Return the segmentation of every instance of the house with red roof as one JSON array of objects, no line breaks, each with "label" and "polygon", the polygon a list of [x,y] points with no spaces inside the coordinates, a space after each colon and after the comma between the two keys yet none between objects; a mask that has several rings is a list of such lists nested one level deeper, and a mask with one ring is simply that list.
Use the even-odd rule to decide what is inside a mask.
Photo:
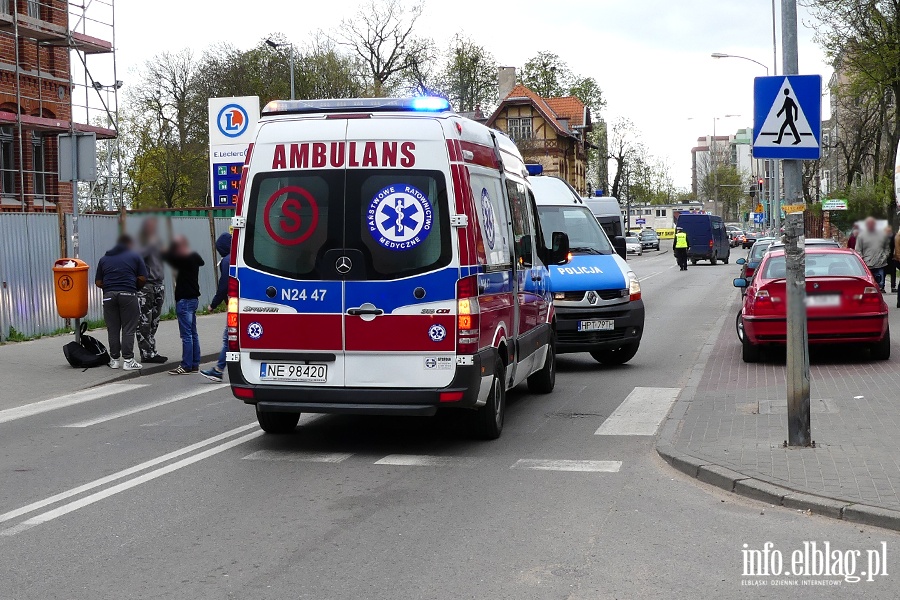
[{"label": "house with red roof", "polygon": [[488,119],[486,124],[504,132],[513,139],[527,163],[537,163],[543,166],[544,174],[562,178],[583,195],[587,195],[587,150],[591,147],[585,135],[593,129],[590,110],[575,96],[544,98],[522,84],[518,84],[505,94],[501,93],[502,98],[498,107]]}]

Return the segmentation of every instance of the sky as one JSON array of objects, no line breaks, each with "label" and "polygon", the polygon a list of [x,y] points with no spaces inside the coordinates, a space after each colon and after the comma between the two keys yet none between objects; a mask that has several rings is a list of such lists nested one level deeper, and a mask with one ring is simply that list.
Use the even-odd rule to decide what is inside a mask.
[{"label": "sky", "polygon": [[[712,52],[746,56],[772,67],[772,0],[592,0],[489,2],[482,0],[424,1],[425,12],[416,29],[444,48],[456,32],[465,34],[487,48],[502,65],[519,67],[540,50],[556,52],[576,73],[596,77],[608,101],[602,117],[609,121],[628,116],[636,125],[649,152],[670,162],[676,186],[690,187],[691,150],[698,137],[712,133],[714,117],[733,114],[741,115],[717,121],[717,134],[732,133],[742,127],[752,126],[752,78],[766,74],[761,66],[743,60],[710,58]],[[177,51],[187,46],[199,53],[216,42],[227,41],[239,47],[249,47],[273,32],[281,32],[300,46],[321,30],[335,30],[343,17],[354,15],[361,0],[270,0],[258,3],[241,0],[153,0],[153,10],[147,10],[145,2],[116,2],[117,66],[120,80],[135,80],[134,70],[161,51]],[[826,82],[831,71],[809,25],[813,18],[800,7],[799,58],[801,74],[821,74]],[[780,1],[775,4],[780,17]]]}]

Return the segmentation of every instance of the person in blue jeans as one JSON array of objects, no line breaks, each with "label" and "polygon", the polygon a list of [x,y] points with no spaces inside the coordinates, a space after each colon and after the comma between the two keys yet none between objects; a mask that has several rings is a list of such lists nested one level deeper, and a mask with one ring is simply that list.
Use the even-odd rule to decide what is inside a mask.
[{"label": "person in blue jeans", "polygon": [[199,254],[191,250],[189,242],[184,235],[175,236],[171,247],[162,257],[176,272],[174,294],[176,302],[176,313],[182,345],[182,360],[178,367],[169,371],[169,375],[181,375],[199,372],[199,368],[201,352],[196,320],[200,294],[199,277],[199,270],[205,263]]},{"label": "person in blue jeans", "polygon": [[[232,237],[231,233],[224,233],[216,241],[216,249],[222,258],[219,263],[219,278],[217,291],[209,306],[210,313],[227,299],[227,295]],[[200,371],[201,375],[212,381],[221,382],[226,364],[226,358],[228,346],[228,332],[226,327],[223,333],[223,344],[216,365],[212,368]]]}]

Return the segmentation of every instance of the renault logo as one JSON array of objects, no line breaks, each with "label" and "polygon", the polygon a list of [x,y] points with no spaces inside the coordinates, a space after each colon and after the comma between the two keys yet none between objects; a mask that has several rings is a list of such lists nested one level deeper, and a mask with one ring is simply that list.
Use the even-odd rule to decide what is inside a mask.
[{"label": "renault logo", "polygon": [[597,302],[598,298],[597,293],[592,290],[587,293],[587,299],[588,303],[593,304]]},{"label": "renault logo", "polygon": [[352,263],[350,259],[345,256],[341,256],[336,262],[335,267],[339,274],[346,274],[350,272],[352,268]]}]

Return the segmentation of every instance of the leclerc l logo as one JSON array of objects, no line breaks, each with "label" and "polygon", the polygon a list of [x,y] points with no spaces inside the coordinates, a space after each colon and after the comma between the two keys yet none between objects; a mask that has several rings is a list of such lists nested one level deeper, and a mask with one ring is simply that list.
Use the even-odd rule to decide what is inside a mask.
[{"label": "leclerc l logo", "polygon": [[247,111],[241,106],[237,104],[229,104],[221,109],[218,115],[217,122],[218,127],[221,133],[226,136],[232,138],[237,138],[245,133],[249,124],[249,119]]}]

